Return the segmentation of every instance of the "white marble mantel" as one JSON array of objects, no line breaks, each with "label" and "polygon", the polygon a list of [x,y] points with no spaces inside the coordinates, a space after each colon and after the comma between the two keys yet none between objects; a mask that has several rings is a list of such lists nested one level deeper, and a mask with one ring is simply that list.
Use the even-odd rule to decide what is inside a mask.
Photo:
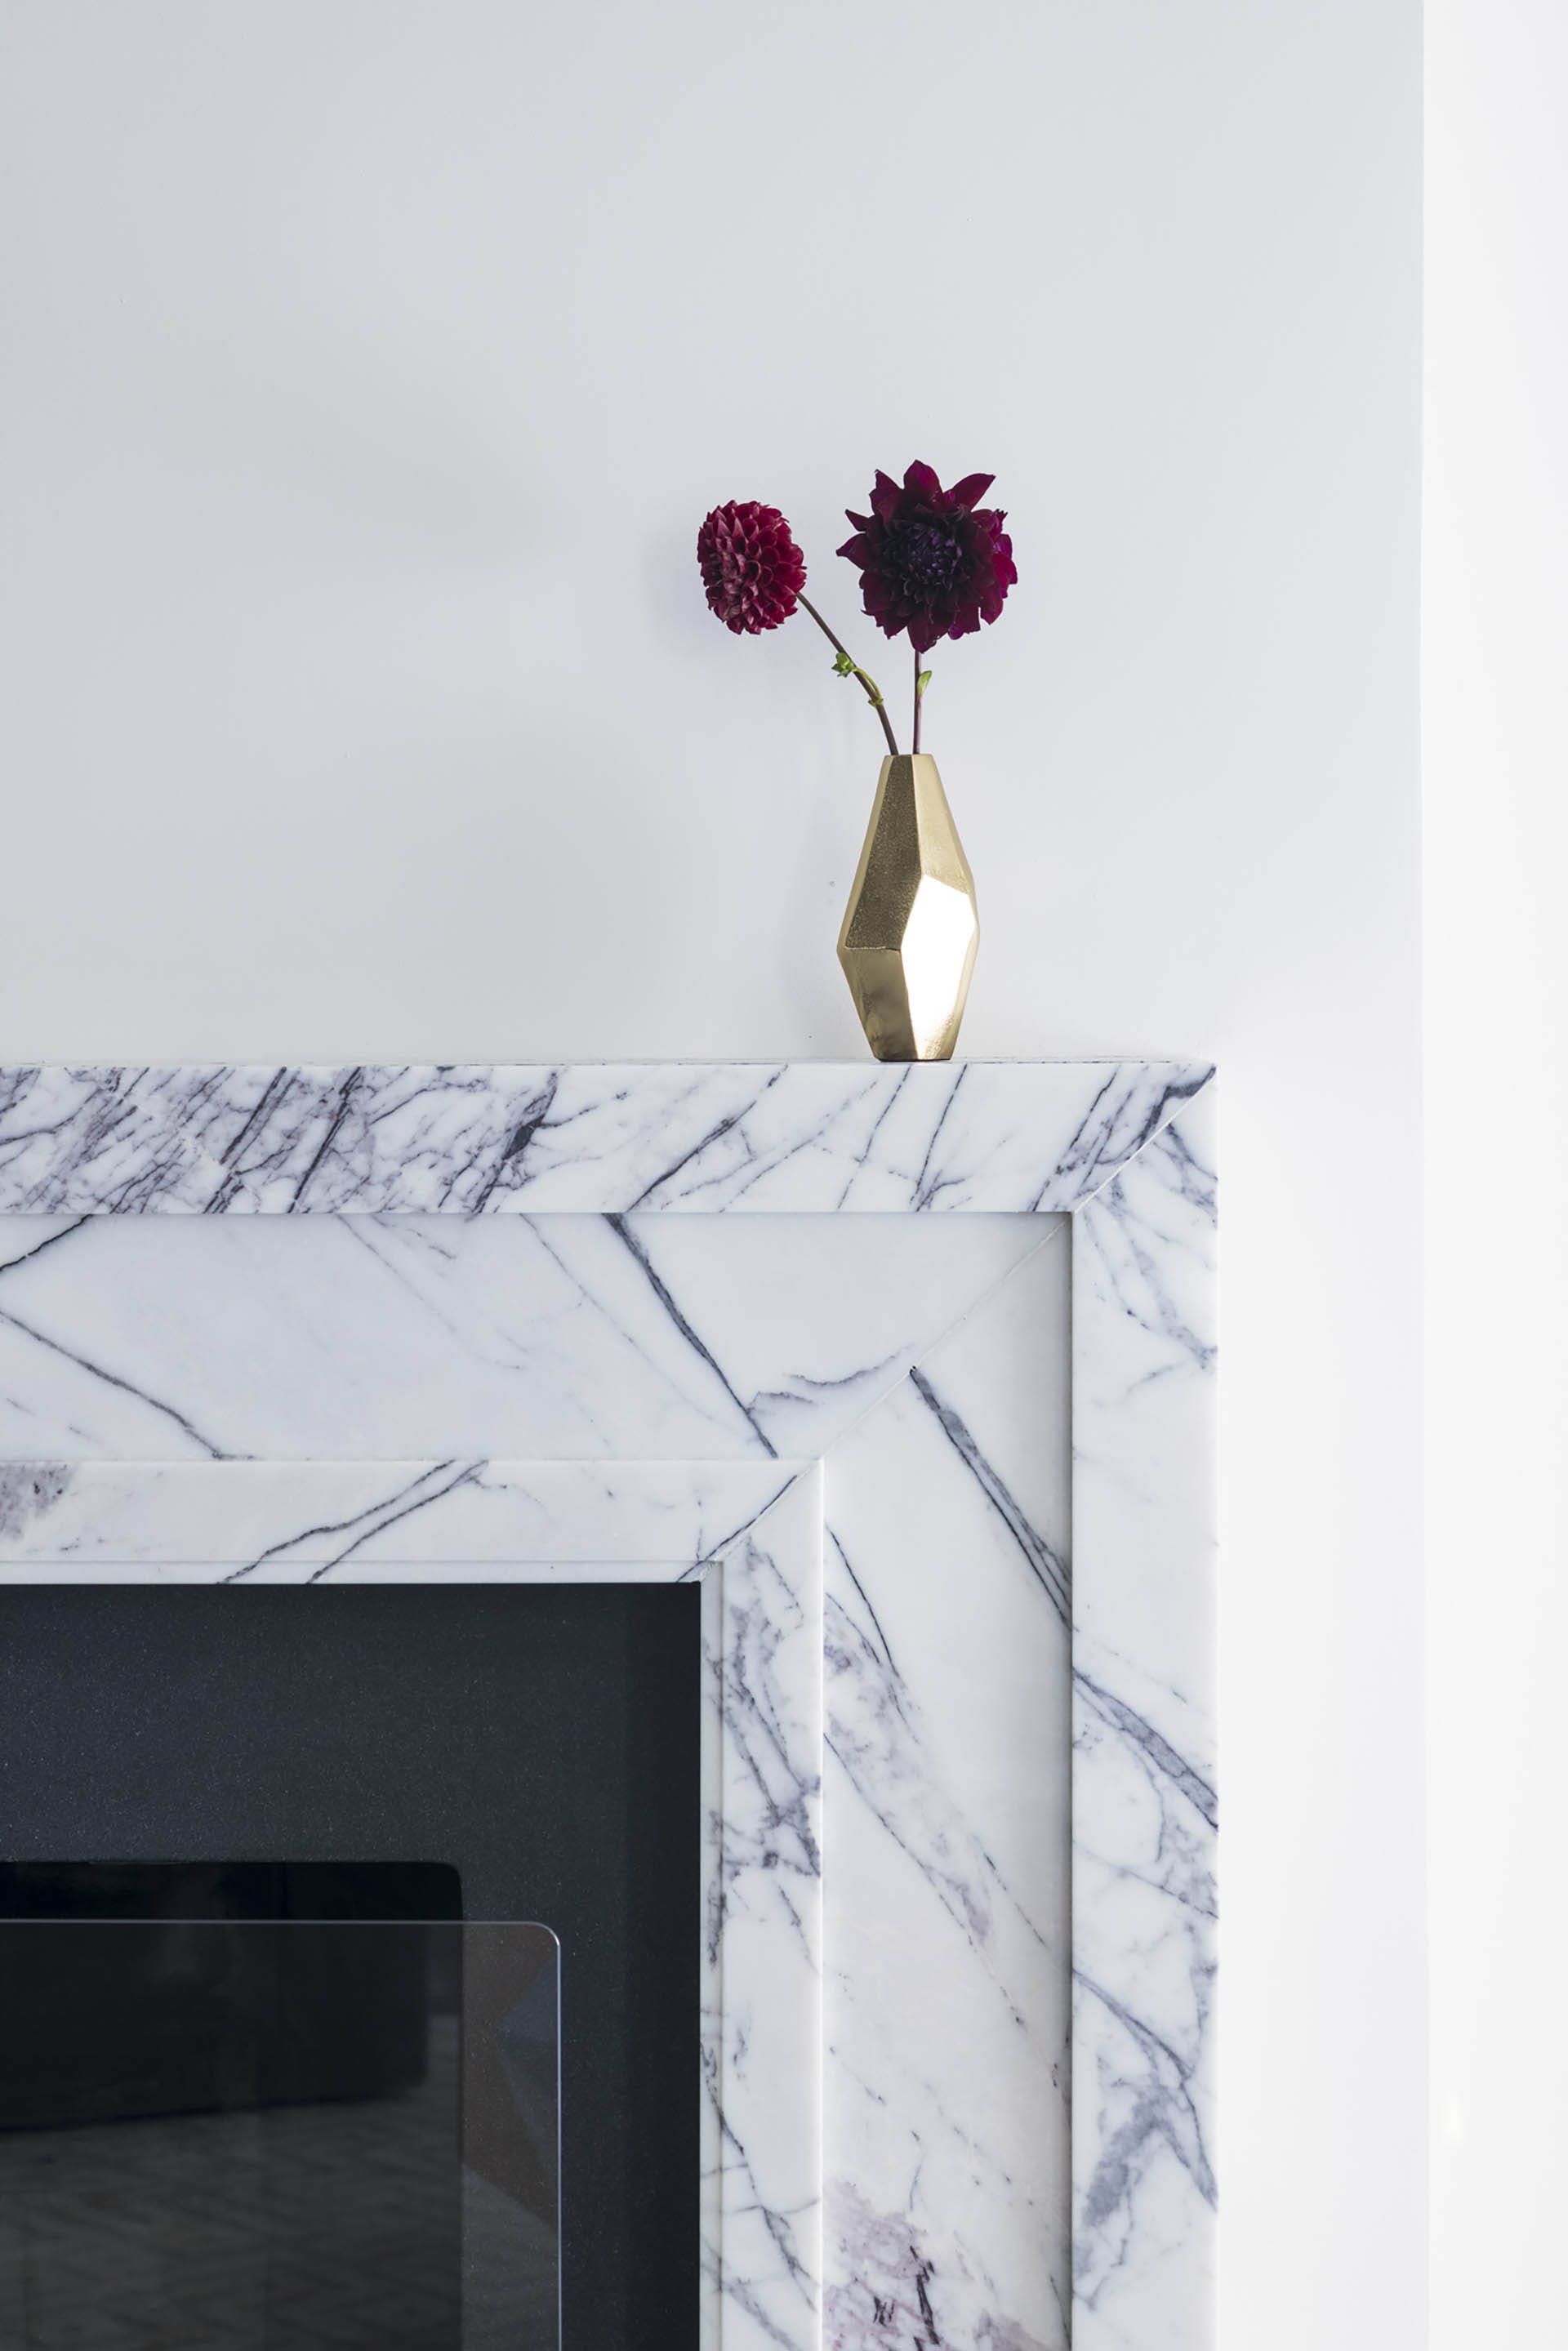
[{"label": "white marble mantel", "polygon": [[1214,1914],[1212,1071],[1201,1063],[0,1070],[0,1578],[270,1580],[701,1576],[708,1677],[704,1997],[706,2344],[727,2350],[1198,2351],[1211,2341]]},{"label": "white marble mantel", "polygon": [[272,1068],[0,1069],[0,1213],[485,1213],[1070,1211],[1100,1189],[1213,1078],[1207,1064],[1009,1063]]}]

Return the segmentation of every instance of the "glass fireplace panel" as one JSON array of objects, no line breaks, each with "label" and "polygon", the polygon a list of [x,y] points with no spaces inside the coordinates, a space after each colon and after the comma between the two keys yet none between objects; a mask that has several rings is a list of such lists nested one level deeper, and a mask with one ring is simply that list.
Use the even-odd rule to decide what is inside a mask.
[{"label": "glass fireplace panel", "polygon": [[263,1920],[53,1921],[0,1920],[0,2342],[14,2351],[559,2351],[559,1946],[549,1929],[532,1924]]}]

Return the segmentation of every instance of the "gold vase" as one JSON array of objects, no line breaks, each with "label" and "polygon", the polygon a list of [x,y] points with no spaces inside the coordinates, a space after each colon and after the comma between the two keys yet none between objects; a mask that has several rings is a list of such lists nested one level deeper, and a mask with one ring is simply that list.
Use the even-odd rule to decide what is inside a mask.
[{"label": "gold vase", "polygon": [[941,1061],[952,1057],[965,1008],[978,942],[978,922],[973,877],[946,800],[936,762],[928,754],[885,757],[837,950],[867,1040],[877,1058],[885,1061]]}]

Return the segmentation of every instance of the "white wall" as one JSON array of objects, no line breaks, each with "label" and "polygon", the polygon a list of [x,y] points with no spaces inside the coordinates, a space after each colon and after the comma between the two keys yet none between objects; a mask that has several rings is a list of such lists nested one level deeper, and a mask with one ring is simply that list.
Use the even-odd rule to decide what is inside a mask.
[{"label": "white wall", "polygon": [[873,725],[806,629],[738,644],[705,614],[691,562],[695,522],[716,498],[768,496],[792,516],[832,614],[852,617],[852,574],[831,555],[876,465],[996,469],[1023,575],[1000,627],[937,658],[928,722],[978,877],[986,932],[964,1045],[972,1053],[1212,1051],[1226,1068],[1227,2342],[1232,2351],[1399,2351],[1420,2341],[1424,2112],[1415,1440],[1418,28],[1415,0],[893,0],[533,9],[511,0],[15,1],[5,14],[5,664],[0,1053],[11,1058],[841,1055],[862,1050],[831,948],[879,754]]},{"label": "white wall", "polygon": [[1429,1270],[1430,1754],[1433,1970],[1433,2351],[1556,2342],[1562,2336],[1563,2117],[1568,2107],[1568,2047],[1561,2026],[1568,1868],[1563,1825],[1568,1538],[1568,337],[1562,298],[1568,254],[1568,22],[1559,0],[1433,0],[1428,11],[1427,278],[1425,729]]}]

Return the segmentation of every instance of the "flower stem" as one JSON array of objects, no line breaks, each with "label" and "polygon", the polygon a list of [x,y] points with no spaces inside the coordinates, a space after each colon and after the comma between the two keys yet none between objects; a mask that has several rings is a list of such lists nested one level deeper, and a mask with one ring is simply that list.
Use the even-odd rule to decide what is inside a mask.
[{"label": "flower stem", "polygon": [[915,684],[914,689],[912,750],[915,755],[920,752],[922,701],[924,687],[920,651],[916,646],[914,651]]},{"label": "flower stem", "polygon": [[798,603],[812,619],[832,644],[842,666],[842,674],[852,674],[859,679],[878,716],[891,754],[897,757],[897,746],[887,715],[883,698],[874,681],[855,664],[841,643],[807,598],[802,594],[798,596]]}]

